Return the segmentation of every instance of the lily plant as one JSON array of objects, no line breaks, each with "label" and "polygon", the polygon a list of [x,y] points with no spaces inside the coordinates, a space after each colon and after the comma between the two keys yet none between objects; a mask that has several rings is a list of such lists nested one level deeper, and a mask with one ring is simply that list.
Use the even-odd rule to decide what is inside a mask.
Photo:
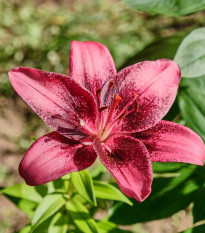
[{"label": "lily plant", "polygon": [[125,68],[117,73],[113,59],[108,49],[102,44],[95,42],[82,42],[72,41],[70,52],[70,76],[31,68],[18,67],[11,70],[9,76],[13,87],[22,98],[54,131],[39,138],[26,152],[19,166],[19,172],[29,186],[40,185],[59,178],[68,173],[82,170],[87,168],[93,164],[98,156],[103,164],[113,176],[124,193],[140,202],[147,198],[151,191],[153,177],[152,162],[181,162],[202,165],[205,157],[205,150],[204,143],[198,135],[188,128],[177,123],[161,120],[167,113],[175,100],[181,76],[180,68],[175,62],[165,59],[141,62]]}]

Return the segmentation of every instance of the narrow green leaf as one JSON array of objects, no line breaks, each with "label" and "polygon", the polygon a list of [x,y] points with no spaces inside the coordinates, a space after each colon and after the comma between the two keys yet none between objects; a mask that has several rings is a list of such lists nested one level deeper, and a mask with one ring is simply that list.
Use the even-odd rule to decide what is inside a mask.
[{"label": "narrow green leaf", "polygon": [[200,11],[202,11],[205,7],[205,1],[203,0],[174,0],[176,1],[170,0],[124,0],[126,4],[137,10],[144,11],[157,14],[163,14],[171,16],[181,16],[186,15]]},{"label": "narrow green leaf", "polygon": [[66,208],[70,217],[79,230],[83,232],[90,233],[98,233],[99,231],[97,225],[95,221],[89,214],[89,212],[81,203],[74,200],[71,201],[73,202],[67,202],[66,204]]},{"label": "narrow green leaf", "polygon": [[46,196],[45,196],[42,201],[41,201],[34,214],[34,216],[31,223],[33,228],[31,229],[34,229],[40,224],[54,214],[65,204],[66,200],[62,194],[51,194]]},{"label": "narrow green leaf", "polygon": [[48,229],[48,233],[66,233],[68,228],[68,215],[62,212],[58,212],[53,218]]},{"label": "narrow green leaf", "polygon": [[32,226],[28,225],[24,227],[17,233],[30,233],[31,231],[31,227]]},{"label": "narrow green leaf", "polygon": [[199,89],[195,88],[190,88],[184,91],[183,91],[179,97],[179,105],[181,113],[183,117],[186,122],[186,125],[196,132],[196,133],[200,135],[203,140],[205,141],[205,100],[204,102],[205,97],[205,93]]},{"label": "narrow green leaf", "polygon": [[81,196],[92,204],[96,206],[96,199],[93,185],[93,181],[92,178],[87,170],[81,170],[83,171],[75,172],[71,173],[71,180],[73,185],[77,191]]},{"label": "narrow green leaf", "polygon": [[111,222],[107,221],[100,221],[97,223],[100,233],[109,233],[107,232],[114,233],[132,233],[129,231],[123,230],[118,228],[117,225]]},{"label": "narrow green leaf", "polygon": [[176,63],[178,63],[181,69],[182,73],[182,77],[191,78],[193,78],[201,76],[205,74],[205,68],[204,70],[205,62],[205,27],[201,28],[199,28],[193,31],[183,40],[178,49],[174,59]]},{"label": "narrow green leaf", "polygon": [[42,199],[45,194],[46,194],[47,190],[46,186],[43,186],[43,185],[36,187],[26,185],[28,184],[23,183],[19,183],[19,184],[14,185],[10,187],[4,189],[0,191],[2,193],[11,196],[19,198],[27,199],[28,200],[39,203]]},{"label": "narrow green leaf", "polygon": [[203,224],[192,228],[190,228],[180,233],[204,233],[205,231],[205,224]]},{"label": "narrow green leaf", "polygon": [[124,202],[130,205],[133,205],[131,201],[118,189],[112,185],[105,182],[95,181],[94,180],[94,185],[95,193],[97,198],[104,199],[120,201]]}]

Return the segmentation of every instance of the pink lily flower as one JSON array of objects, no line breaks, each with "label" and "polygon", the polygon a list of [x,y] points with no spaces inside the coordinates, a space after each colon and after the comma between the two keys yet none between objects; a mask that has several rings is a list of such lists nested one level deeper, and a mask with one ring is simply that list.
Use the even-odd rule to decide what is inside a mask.
[{"label": "pink lily flower", "polygon": [[176,96],[181,74],[179,67],[175,62],[165,59],[141,62],[126,68],[117,73],[111,54],[105,46],[96,42],[82,42],[72,41],[70,53],[70,76],[28,68],[19,67],[12,69],[9,73],[10,80],[15,90],[32,109],[55,131],[41,137],[31,146],[25,154],[19,166],[19,172],[28,185],[40,185],[59,178],[68,173],[83,170],[92,165],[98,156],[103,164],[115,178],[122,192],[140,202],[147,198],[151,191],[153,175],[151,162],[181,162],[202,165],[205,155],[204,143],[199,136],[187,127],[171,122],[161,120],[167,113],[174,101]]}]

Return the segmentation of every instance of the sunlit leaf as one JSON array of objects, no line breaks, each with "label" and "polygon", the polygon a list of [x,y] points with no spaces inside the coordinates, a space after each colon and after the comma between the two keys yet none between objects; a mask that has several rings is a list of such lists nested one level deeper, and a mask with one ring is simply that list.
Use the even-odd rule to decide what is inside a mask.
[{"label": "sunlit leaf", "polygon": [[124,202],[130,205],[132,205],[132,202],[118,189],[112,185],[105,182],[95,181],[94,180],[94,185],[95,193],[97,198],[104,199],[120,201]]},{"label": "sunlit leaf", "polygon": [[68,216],[67,214],[62,212],[58,212],[53,218],[48,229],[48,233],[66,233],[68,228]]},{"label": "sunlit leaf", "polygon": [[74,223],[78,228],[80,231],[88,233],[100,233],[98,229],[97,225],[95,221],[89,214],[89,212],[84,205],[81,204],[81,203],[74,200],[70,201],[72,202],[67,202],[66,205],[66,209],[68,210],[68,214]]},{"label": "sunlit leaf", "polygon": [[71,173],[71,180],[73,185],[79,194],[88,201],[94,205],[96,205],[96,199],[93,184],[92,178],[87,170],[81,170],[83,171],[75,172]]},{"label": "sunlit leaf", "polygon": [[62,194],[52,194],[45,196],[43,200],[40,203],[35,212],[31,224],[32,222],[32,229],[34,229],[40,224],[54,214],[65,204],[66,200]]},{"label": "sunlit leaf", "polygon": [[183,40],[178,49],[174,59],[176,63],[180,66],[182,73],[182,77],[191,78],[199,77],[205,74],[205,68],[204,70],[205,62],[205,27],[201,28],[199,28],[193,31]]}]

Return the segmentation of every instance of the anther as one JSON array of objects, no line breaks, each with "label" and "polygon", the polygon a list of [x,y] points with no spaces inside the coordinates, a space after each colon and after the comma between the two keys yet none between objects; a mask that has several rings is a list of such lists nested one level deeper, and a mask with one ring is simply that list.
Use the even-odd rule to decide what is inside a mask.
[{"label": "anther", "polygon": [[96,92],[96,96],[99,97],[102,91],[102,89],[100,87]]},{"label": "anther", "polygon": [[134,112],[135,114],[139,112],[139,101],[138,103],[137,99],[135,99],[135,111]]},{"label": "anther", "polygon": [[100,112],[101,112],[108,108],[108,106],[104,106],[100,108],[99,111]]},{"label": "anther", "polygon": [[119,116],[119,120],[122,120],[128,112],[128,110],[125,110],[125,112]]},{"label": "anther", "polygon": [[112,88],[114,85],[114,81],[110,81],[109,86],[109,88]]},{"label": "anther", "polygon": [[136,97],[136,93],[132,93],[132,97],[135,98]]}]

